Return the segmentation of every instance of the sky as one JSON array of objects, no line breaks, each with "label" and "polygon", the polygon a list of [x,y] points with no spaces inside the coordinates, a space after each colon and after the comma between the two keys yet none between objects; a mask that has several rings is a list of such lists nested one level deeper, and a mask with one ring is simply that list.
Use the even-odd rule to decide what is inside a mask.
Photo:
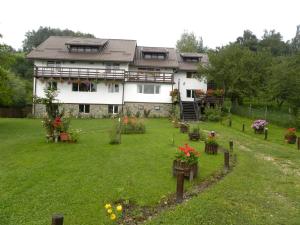
[{"label": "sky", "polygon": [[35,30],[42,26],[49,26],[53,28],[69,29],[94,34],[97,38],[136,39],[138,44],[144,46],[175,47],[176,42],[184,31],[193,32],[198,36],[202,36],[205,46],[213,48],[235,41],[237,37],[242,35],[244,30],[249,29],[260,39],[265,29],[269,30],[274,29],[282,34],[284,41],[289,40],[295,36],[296,26],[300,24],[300,0],[294,0],[183,0],[179,1],[174,0],[74,0],[0,0],[0,33],[3,37],[0,41],[12,46],[17,49],[21,47],[27,31]]}]

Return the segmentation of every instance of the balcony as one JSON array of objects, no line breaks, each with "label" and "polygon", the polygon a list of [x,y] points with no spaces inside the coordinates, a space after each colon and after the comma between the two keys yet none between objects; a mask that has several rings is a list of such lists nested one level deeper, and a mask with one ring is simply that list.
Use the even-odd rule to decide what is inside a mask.
[{"label": "balcony", "polygon": [[126,82],[141,82],[164,83],[174,83],[173,77],[173,73],[154,72],[144,71],[127,71],[119,69],[112,69],[90,68],[81,68],[59,67],[38,67],[40,66],[34,68],[34,74],[36,78],[47,78],[72,79],[85,79],[108,80],[118,80]]}]

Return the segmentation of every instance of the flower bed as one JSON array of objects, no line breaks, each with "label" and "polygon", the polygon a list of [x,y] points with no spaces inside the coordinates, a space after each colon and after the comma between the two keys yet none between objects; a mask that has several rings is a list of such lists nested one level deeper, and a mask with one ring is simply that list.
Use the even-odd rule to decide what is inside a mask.
[{"label": "flower bed", "polygon": [[146,132],[146,130],[145,125],[143,120],[135,117],[131,117],[125,116],[122,120],[122,134],[141,134]]}]

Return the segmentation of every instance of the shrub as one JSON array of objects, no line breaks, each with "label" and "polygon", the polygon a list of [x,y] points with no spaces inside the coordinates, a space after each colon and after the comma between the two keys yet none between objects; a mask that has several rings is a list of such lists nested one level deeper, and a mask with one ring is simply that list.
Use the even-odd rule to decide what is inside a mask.
[{"label": "shrub", "polygon": [[266,125],[267,127],[268,123],[266,120],[258,119],[260,120],[255,120],[252,125],[251,127],[255,130],[263,130],[265,127]]},{"label": "shrub", "polygon": [[148,109],[144,109],[144,117],[147,118],[149,117],[151,110],[152,109],[146,110]]},{"label": "shrub", "polygon": [[109,143],[112,144],[120,144],[121,142],[121,124],[119,122],[115,122],[113,125],[113,126],[109,133],[110,141]]},{"label": "shrub", "polygon": [[221,120],[222,118],[222,112],[220,108],[218,107],[214,108],[206,108],[205,111],[205,115],[208,120],[211,121],[217,122]]},{"label": "shrub", "polygon": [[139,119],[135,117],[129,117],[125,116],[123,119],[122,124],[122,128],[121,126],[122,132],[120,133],[127,134],[140,134],[145,133],[146,129],[145,130],[145,125],[142,119]]},{"label": "shrub", "polygon": [[69,132],[70,141],[72,142],[76,142],[80,139],[79,138],[81,131],[80,129],[71,129]]},{"label": "shrub", "polygon": [[135,117],[138,118],[141,116],[141,112],[139,111],[138,111],[135,113]]}]

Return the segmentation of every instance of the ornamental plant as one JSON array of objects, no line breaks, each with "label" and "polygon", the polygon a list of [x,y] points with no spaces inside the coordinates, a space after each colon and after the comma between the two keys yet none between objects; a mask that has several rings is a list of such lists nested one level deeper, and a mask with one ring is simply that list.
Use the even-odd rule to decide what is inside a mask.
[{"label": "ornamental plant", "polygon": [[125,134],[141,134],[146,132],[146,130],[145,125],[143,120],[134,116],[130,117],[126,116],[124,116],[122,120],[122,124],[121,126],[122,132],[120,133]]},{"label": "ornamental plant", "polygon": [[215,132],[213,131],[212,130],[206,139],[205,142],[207,145],[211,145],[218,146],[218,141],[217,143]]},{"label": "ornamental plant", "polygon": [[110,220],[113,221],[117,221],[120,217],[121,219],[123,208],[121,204],[117,204],[116,206],[111,205],[113,204],[107,203],[104,207]]},{"label": "ornamental plant", "polygon": [[268,124],[269,123],[265,120],[259,119],[260,120],[256,120],[253,122],[251,127],[255,130],[263,130]]},{"label": "ornamental plant", "polygon": [[285,140],[289,143],[294,144],[296,141],[297,136],[296,135],[296,128],[288,128],[285,134]]},{"label": "ornamental plant", "polygon": [[189,164],[187,165],[192,165],[197,163],[200,155],[200,153],[195,150],[195,149],[191,147],[187,144],[183,145],[185,146],[180,146],[178,147],[179,151],[175,156],[176,160],[178,160],[182,162]]},{"label": "ornamental plant", "polygon": [[201,89],[196,89],[195,92],[196,97],[200,97],[205,95],[205,92]]},{"label": "ornamental plant", "polygon": [[222,97],[224,94],[224,90],[222,89],[217,89],[213,91],[213,95],[217,97]]}]

